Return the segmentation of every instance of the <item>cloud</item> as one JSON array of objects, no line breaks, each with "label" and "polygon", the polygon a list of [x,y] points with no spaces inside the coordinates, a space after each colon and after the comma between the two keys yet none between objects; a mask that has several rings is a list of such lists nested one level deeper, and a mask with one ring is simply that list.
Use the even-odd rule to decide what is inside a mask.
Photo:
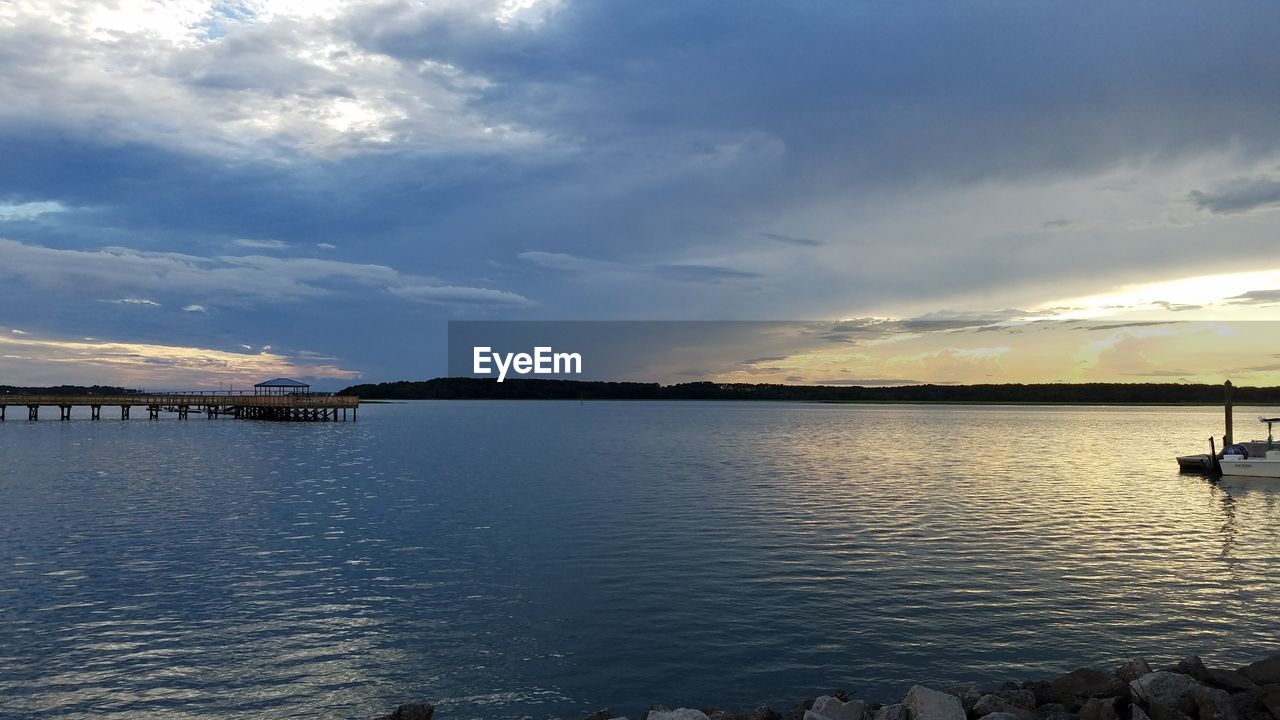
[{"label": "cloud", "polygon": [[667,280],[696,283],[712,283],[762,277],[759,273],[715,265],[687,263],[629,264],[585,258],[563,253],[536,251],[520,252],[517,257],[540,267],[571,273],[591,273],[608,272],[646,275]]},{"label": "cloud", "polygon": [[234,240],[232,244],[239,247],[259,249],[285,250],[290,247],[289,243],[277,240],[261,240],[242,238]]},{"label": "cloud", "polygon": [[141,298],[128,297],[110,301],[111,302],[117,304],[144,306],[160,307],[161,304],[151,299]]},{"label": "cloud", "polygon": [[778,233],[774,233],[760,232],[759,236],[773,241],[785,244],[808,247],[819,247],[825,245],[824,241],[801,237],[796,237]]},{"label": "cloud", "polygon": [[788,360],[787,356],[767,356],[769,357],[764,357],[745,360],[740,363],[742,365],[757,365],[769,363],[773,363]]},{"label": "cloud", "polygon": [[458,304],[515,307],[526,307],[532,304],[528,299],[517,294],[493,289],[449,286],[407,285],[390,288],[390,292],[398,297],[416,301],[447,304]]},{"label": "cloud", "polygon": [[1280,303],[1280,289],[1266,289],[1249,291],[1227,298],[1226,302],[1232,304],[1261,305],[1268,305],[1276,303]]},{"label": "cloud", "polygon": [[20,203],[0,203],[0,222],[31,220],[47,214],[65,212],[67,208],[57,201],[36,201]]},{"label": "cloud", "polygon": [[11,337],[0,335],[0,351],[9,359],[5,364],[7,374],[27,384],[70,382],[97,382],[107,378],[149,385],[180,383],[197,383],[229,379],[248,382],[276,376],[348,380],[358,377],[358,373],[331,364],[264,350],[259,352],[235,352],[210,348],[148,343],[121,342],[105,340],[75,340],[31,336]]},{"label": "cloud", "polygon": [[695,264],[663,264],[654,266],[651,270],[654,274],[664,278],[687,282],[717,282],[731,280],[757,278],[762,276],[758,273],[720,266]]},{"label": "cloud", "polygon": [[1209,191],[1194,191],[1189,194],[1190,200],[1199,208],[1217,214],[1238,214],[1280,208],[1280,179],[1268,175],[1248,178],[1238,178],[1218,185]]},{"label": "cloud", "polygon": [[[0,277],[18,277],[37,284],[89,286],[203,295],[224,301],[230,297],[281,302],[338,293],[345,287],[384,289],[397,297],[428,302],[491,305],[504,301],[511,306],[529,305],[529,301],[518,294],[482,288],[469,288],[433,282],[426,278],[401,273],[385,265],[355,263],[302,257],[286,258],[255,255],[204,257],[181,253],[141,251],[113,246],[96,250],[64,250],[0,239]],[[160,304],[153,301],[126,298],[118,302],[134,304]]]},{"label": "cloud", "polygon": [[197,304],[188,304],[182,308],[184,312],[199,313],[207,313],[207,309],[205,306]]}]

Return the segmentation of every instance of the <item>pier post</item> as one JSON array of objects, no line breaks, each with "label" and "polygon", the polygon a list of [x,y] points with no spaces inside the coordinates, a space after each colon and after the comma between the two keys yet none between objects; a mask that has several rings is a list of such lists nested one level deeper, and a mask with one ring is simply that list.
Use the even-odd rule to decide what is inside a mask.
[{"label": "pier post", "polygon": [[29,414],[28,421],[37,421],[38,417],[39,405],[28,405]]},{"label": "pier post", "polygon": [[101,405],[90,405],[91,413],[91,420],[98,421],[101,417]]},{"label": "pier post", "polygon": [[71,418],[71,414],[72,406],[68,405],[60,405],[60,421],[69,421]]},{"label": "pier post", "polygon": [[148,406],[149,418],[151,420],[158,420],[160,410],[159,406],[155,405]]},{"label": "pier post", "polygon": [[7,406],[4,405],[0,405],[0,422],[5,422],[5,417]]},{"label": "pier post", "polygon": [[178,405],[178,418],[182,420],[188,419],[189,406],[185,405]]},{"label": "pier post", "polygon": [[129,405],[121,405],[121,420],[123,421],[129,419],[131,406]]},{"label": "pier post", "polygon": [[1233,443],[1233,426],[1232,422],[1233,400],[1233,385],[1229,379],[1224,384],[1224,402],[1225,424],[1224,447]]}]

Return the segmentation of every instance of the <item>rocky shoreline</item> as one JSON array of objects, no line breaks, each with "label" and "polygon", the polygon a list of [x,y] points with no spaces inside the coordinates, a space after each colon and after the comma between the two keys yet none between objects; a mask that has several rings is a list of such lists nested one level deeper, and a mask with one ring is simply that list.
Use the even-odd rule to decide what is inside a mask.
[{"label": "rocky shoreline", "polygon": [[[654,706],[637,716],[638,720],[1280,720],[1280,653],[1234,669],[1209,667],[1197,656],[1190,656],[1171,666],[1154,670],[1146,660],[1136,656],[1114,670],[1083,667],[1053,679],[1003,683],[999,688],[980,689],[972,684],[934,689],[917,684],[899,702],[885,705],[853,699],[842,691],[803,702],[784,713],[765,706],[738,713],[716,708],[695,709]],[[432,720],[436,708],[428,703],[409,703],[375,720]],[[589,714],[584,720],[625,720],[604,709]]]}]

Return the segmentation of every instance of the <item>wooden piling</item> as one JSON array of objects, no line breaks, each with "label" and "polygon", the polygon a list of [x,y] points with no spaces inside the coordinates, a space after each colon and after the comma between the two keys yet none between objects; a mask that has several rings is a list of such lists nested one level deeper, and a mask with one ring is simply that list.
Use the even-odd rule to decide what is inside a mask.
[{"label": "wooden piling", "polygon": [[1224,382],[1224,406],[1225,422],[1224,447],[1233,443],[1233,425],[1232,421],[1233,407],[1233,386],[1230,380]]}]

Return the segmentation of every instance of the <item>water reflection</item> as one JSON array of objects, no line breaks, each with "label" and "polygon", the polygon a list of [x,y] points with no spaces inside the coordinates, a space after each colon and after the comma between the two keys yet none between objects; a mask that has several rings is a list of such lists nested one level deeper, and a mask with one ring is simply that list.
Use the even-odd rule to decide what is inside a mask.
[{"label": "water reflection", "polygon": [[651,703],[741,706],[789,701],[840,686],[874,699],[900,693],[910,682],[982,682],[1046,674],[1134,653],[1162,658],[1190,651],[1224,662],[1242,660],[1280,630],[1280,580],[1271,572],[1280,550],[1278,483],[1227,478],[1217,483],[1178,474],[1171,457],[1193,447],[1220,419],[1213,409],[1160,409],[1164,435],[1149,437],[1151,409],[934,408],[715,403],[429,403],[370,408],[358,424],[287,426],[230,421],[11,423],[0,427],[0,448],[19,473],[0,477],[0,625],[0,714],[42,717],[363,716],[411,698],[439,699],[457,717],[579,716],[601,706],[634,713]]}]

